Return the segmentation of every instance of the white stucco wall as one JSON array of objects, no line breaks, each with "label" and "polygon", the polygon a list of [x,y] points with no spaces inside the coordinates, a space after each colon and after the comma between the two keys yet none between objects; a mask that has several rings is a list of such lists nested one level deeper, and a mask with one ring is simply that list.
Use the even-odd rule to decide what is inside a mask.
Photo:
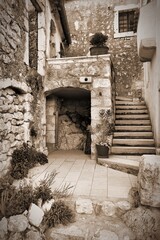
[{"label": "white stucco wall", "polygon": [[[144,88],[145,98],[147,105],[149,109],[154,135],[156,146],[158,148],[160,148],[160,13],[160,1],[158,0],[152,0],[154,1],[150,3],[146,6],[150,6],[152,7],[154,3],[155,5],[154,16],[145,14],[143,15],[143,19],[139,18],[144,21],[140,23],[141,29],[139,27],[138,32],[140,38],[141,34],[142,33],[143,33],[145,29],[145,24],[150,20],[151,22],[153,21],[152,17],[156,18],[155,19],[154,29],[149,29],[151,30],[149,34],[151,34],[155,33],[156,47],[156,49],[153,56],[151,61],[149,62],[144,63]],[[147,12],[149,11],[147,8]],[[157,149],[157,153],[158,153],[158,149]]]},{"label": "white stucco wall", "polygon": [[142,61],[148,61],[152,59],[156,48],[156,27],[155,29],[156,23],[156,17],[155,13],[156,9],[156,2],[155,0],[150,3],[144,6],[140,9],[140,13],[137,33],[137,41],[138,53]]}]

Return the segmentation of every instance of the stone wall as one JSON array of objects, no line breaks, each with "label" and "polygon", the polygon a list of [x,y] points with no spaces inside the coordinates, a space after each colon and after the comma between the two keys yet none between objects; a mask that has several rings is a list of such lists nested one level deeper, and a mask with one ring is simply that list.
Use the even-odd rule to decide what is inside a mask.
[{"label": "stone wall", "polygon": [[27,10],[25,6],[25,2],[24,0],[19,2],[15,1],[10,1],[8,0],[0,4],[0,8],[1,30],[0,34],[1,44],[0,46],[1,50],[1,57],[0,62],[1,60],[0,74],[6,77],[13,78],[21,81],[24,77],[26,73],[26,65],[21,63],[24,58],[25,33],[26,29],[24,23],[24,19],[27,15]]},{"label": "stone wall", "polygon": [[22,64],[22,60],[24,57],[24,53],[25,33],[24,18],[27,13],[25,6],[25,1],[18,2],[16,1],[4,1],[0,5],[1,12],[0,10],[1,27],[0,36],[1,42],[0,49],[1,53],[0,66],[0,76],[1,80],[0,85],[0,101],[1,127],[0,136],[1,134],[0,149],[1,154],[0,159],[0,174],[5,174],[9,166],[10,162],[11,155],[14,149],[21,144],[24,140],[24,133],[25,135],[24,126],[24,97],[20,93],[19,88],[13,88],[16,87],[13,81],[18,82],[22,82],[27,71],[25,64]]},{"label": "stone wall", "polygon": [[77,99],[67,100],[66,99],[61,103],[61,107],[59,113],[59,128],[58,141],[58,145],[59,149],[67,150],[74,149],[84,150],[84,148],[86,140],[86,132],[87,128],[90,123],[90,103],[89,99],[83,100],[75,100]]},{"label": "stone wall", "polygon": [[17,146],[22,144],[24,137],[24,126],[23,128],[24,120],[24,109],[23,105],[24,101],[23,96],[20,95],[10,88],[6,88],[8,89],[0,90],[1,101],[0,99],[0,116],[1,114],[0,123],[0,136],[3,141],[4,142],[0,142],[0,150],[1,154],[0,159],[0,172],[6,173],[6,171],[10,163],[10,160],[12,152],[15,148]]},{"label": "stone wall", "polygon": [[[1,134],[0,149],[1,154],[0,161],[0,175],[6,173],[8,168],[13,151],[23,143],[28,141],[35,146],[37,150],[45,151],[45,122],[44,118],[45,108],[45,99],[43,95],[43,89],[42,80],[35,70],[29,69],[26,59],[26,50],[28,50],[26,43],[28,43],[27,34],[29,30],[27,25],[28,21],[28,9],[25,1],[11,1],[7,0],[0,4],[0,29],[0,37],[1,41],[0,48],[1,53],[0,64],[0,103],[1,127],[0,136]],[[35,127],[37,134],[37,138],[32,136],[31,135],[31,127]]]},{"label": "stone wall", "polygon": [[[26,76],[26,81],[29,85],[31,89],[31,92],[32,100],[30,103],[29,110],[32,117],[29,122],[29,123],[28,127],[30,132],[29,141],[35,146],[37,150],[44,151],[46,150],[46,142],[45,138],[46,132],[46,117],[45,115],[46,111],[45,107],[46,103],[46,100],[44,94],[43,81],[42,76],[38,74],[36,70],[32,69],[31,68]],[[31,134],[31,129],[34,129],[36,134]]]},{"label": "stone wall", "polygon": [[66,2],[65,6],[66,10],[71,33],[72,43],[66,53],[67,56],[81,56],[87,55],[89,51],[90,45],[89,41],[92,35],[97,32],[102,32],[108,35],[108,40],[107,44],[109,48],[109,52],[112,56],[112,60],[115,71],[116,83],[116,87],[117,95],[121,95],[137,97],[141,96],[143,90],[142,71],[140,62],[138,57],[137,52],[136,36],[124,38],[114,38],[114,6],[122,4],[123,5],[133,3],[137,4],[139,2],[135,0],[126,1],[112,0],[107,1],[101,0],[90,0],[86,1],[82,0],[72,0]]},{"label": "stone wall", "polygon": [[29,11],[29,64],[31,68],[33,68],[37,69],[38,53],[38,15],[37,10],[36,12],[33,6],[33,10]]}]

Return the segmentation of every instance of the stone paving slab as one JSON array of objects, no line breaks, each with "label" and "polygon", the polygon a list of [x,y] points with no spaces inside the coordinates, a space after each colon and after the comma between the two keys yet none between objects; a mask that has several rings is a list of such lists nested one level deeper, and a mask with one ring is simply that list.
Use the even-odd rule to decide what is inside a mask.
[{"label": "stone paving slab", "polygon": [[[62,187],[66,184],[69,184],[74,187],[70,190],[75,197],[80,196],[94,198],[104,198],[102,199],[111,198],[127,198],[129,190],[132,186],[136,186],[137,177],[130,174],[119,171],[97,164],[96,161],[90,159],[90,155],[85,155],[82,151],[76,150],[64,151],[59,150],[52,153],[48,155],[49,162],[48,164],[31,169],[29,173],[30,178],[34,181],[35,185],[39,181],[44,178],[45,175],[50,173],[55,170],[58,174],[56,175],[54,184],[52,185],[52,189]],[[124,156],[120,156],[120,159],[124,159]],[[135,158],[132,158],[133,161],[136,161]],[[125,158],[127,159],[127,155]]]}]

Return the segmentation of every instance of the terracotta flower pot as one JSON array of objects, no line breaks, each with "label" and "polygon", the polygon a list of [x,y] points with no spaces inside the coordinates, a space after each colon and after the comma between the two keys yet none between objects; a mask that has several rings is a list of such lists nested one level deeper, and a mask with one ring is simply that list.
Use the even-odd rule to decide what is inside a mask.
[{"label": "terracotta flower pot", "polygon": [[96,144],[97,153],[97,157],[100,158],[108,158],[109,156],[109,147],[107,146]]},{"label": "terracotta flower pot", "polygon": [[90,50],[90,54],[91,56],[95,55],[99,55],[108,54],[108,51],[110,49],[106,46],[102,46],[100,47],[91,47]]}]

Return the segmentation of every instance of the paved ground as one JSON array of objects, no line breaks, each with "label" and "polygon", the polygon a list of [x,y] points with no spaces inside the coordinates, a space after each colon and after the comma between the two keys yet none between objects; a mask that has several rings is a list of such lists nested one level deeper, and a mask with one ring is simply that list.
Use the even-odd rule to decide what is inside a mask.
[{"label": "paved ground", "polygon": [[[102,200],[108,198],[127,198],[129,190],[131,187],[136,185],[137,181],[137,177],[133,175],[125,173],[102,166],[98,164],[93,160],[91,160],[89,155],[86,155],[81,151],[76,150],[72,151],[65,151],[60,150],[52,153],[48,157],[50,163],[40,166],[36,167],[29,172],[29,176],[31,177],[33,184],[40,180],[44,178],[45,174],[51,173],[52,171],[56,170],[58,173],[55,179],[55,182],[52,186],[53,189],[61,187],[66,184],[70,184],[74,187],[70,190],[73,193],[73,197],[81,196],[89,198],[101,199]],[[119,156],[119,160],[120,159],[125,161],[130,159],[135,161],[139,161],[138,157]],[[110,157],[114,159],[114,156]]]}]

